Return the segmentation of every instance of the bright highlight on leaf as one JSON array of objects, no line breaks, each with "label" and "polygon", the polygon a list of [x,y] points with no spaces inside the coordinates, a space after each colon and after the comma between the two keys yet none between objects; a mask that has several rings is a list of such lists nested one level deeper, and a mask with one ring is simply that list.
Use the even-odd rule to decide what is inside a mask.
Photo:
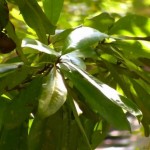
[{"label": "bright highlight on leaf", "polygon": [[106,38],[108,38],[108,35],[105,34],[98,31],[98,30],[88,27],[80,27],[72,31],[69,35],[66,40],[66,44],[64,45],[64,49],[63,47],[65,53],[72,51],[74,49],[84,49],[88,47],[92,46],[96,43],[105,39]]},{"label": "bright highlight on leaf", "polygon": [[23,38],[22,45],[20,46],[24,47],[28,47],[39,51],[42,52],[49,54],[50,54],[54,55],[59,56],[60,54],[56,52],[52,49],[50,48],[46,45],[45,45],[39,41],[31,39],[25,38],[24,40]]},{"label": "bright highlight on leaf", "polygon": [[16,62],[18,63],[4,64],[0,64],[0,73],[2,73],[12,70],[16,69],[24,64],[22,63],[24,62]]},{"label": "bright highlight on leaf", "polygon": [[82,76],[83,76],[84,80],[86,80],[92,85],[101,93],[110,100],[117,105],[122,108],[129,112],[135,116],[138,117],[142,116],[142,113],[134,103],[130,100],[125,97],[121,96],[117,91],[105,84],[100,81],[87,73],[83,71],[77,67],[73,64],[69,62],[67,62],[68,66],[70,67],[77,72]]},{"label": "bright highlight on leaf", "polygon": [[39,98],[38,114],[41,118],[45,118],[57,112],[64,103],[66,100],[67,94],[67,90],[64,83],[63,79],[59,71],[54,67],[50,72],[48,76],[47,77],[46,82],[43,84],[43,88],[40,99]]}]

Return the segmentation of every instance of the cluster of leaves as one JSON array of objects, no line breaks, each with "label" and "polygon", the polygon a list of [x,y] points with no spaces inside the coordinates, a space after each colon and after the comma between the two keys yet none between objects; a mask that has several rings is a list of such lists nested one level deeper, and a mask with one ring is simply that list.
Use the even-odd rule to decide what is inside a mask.
[{"label": "cluster of leaves", "polygon": [[[145,36],[150,32],[148,28],[150,20],[144,17],[133,15],[129,15],[122,18],[117,21],[107,13],[103,13],[93,18],[86,19],[81,27],[73,28],[69,28],[59,33],[55,34],[56,26],[63,4],[63,0],[43,0],[43,6],[44,12],[36,0],[16,0],[10,1],[0,0],[0,15],[2,15],[0,22],[1,32],[5,30],[9,37],[14,41],[16,46],[15,52],[0,64],[0,91],[1,95],[0,100],[0,149],[6,149],[31,150],[66,149],[70,150],[83,149],[95,149],[103,140],[107,134],[110,125],[121,130],[131,130],[126,114],[128,112],[136,117],[143,124],[145,131],[145,135],[149,136],[150,112],[150,105],[149,98],[150,94],[149,81],[149,65],[150,53],[147,47],[147,42],[150,38]],[[18,7],[27,25],[31,27],[36,33],[38,40],[26,38],[22,39],[16,35],[15,29],[8,16],[8,9],[4,9],[8,4],[12,3]],[[128,37],[137,35],[142,37]]]}]

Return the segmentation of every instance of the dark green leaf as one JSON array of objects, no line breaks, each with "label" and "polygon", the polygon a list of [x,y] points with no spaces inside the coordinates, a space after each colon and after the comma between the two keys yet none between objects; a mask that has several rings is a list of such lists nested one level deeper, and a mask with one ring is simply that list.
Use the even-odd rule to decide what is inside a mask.
[{"label": "dark green leaf", "polygon": [[[73,65],[74,64],[68,63],[67,64],[63,64],[69,69],[67,70],[63,69],[62,71],[64,71],[65,75],[70,79],[78,90],[82,93],[85,98],[85,100],[86,102],[93,111],[97,112],[105,118],[108,122],[112,124],[119,129],[124,129],[128,130],[130,129],[129,124],[121,108],[117,107],[118,103],[124,104],[120,99],[119,94],[114,90],[107,86],[107,85],[98,83],[89,76],[89,75]],[[140,115],[141,114],[140,111],[135,112],[136,115]],[[118,100],[119,102],[116,101]],[[110,94],[111,92],[111,96]],[[114,103],[115,101],[115,105]],[[121,121],[121,125],[120,123]]]},{"label": "dark green leaf", "polygon": [[130,79],[130,80],[133,85],[133,87],[135,91],[132,91],[132,92],[135,96],[135,101],[143,113],[143,117],[146,118],[147,121],[150,125],[150,115],[149,117],[150,109],[150,102],[149,100],[150,94],[146,92],[147,91],[134,80]]},{"label": "dark green leaf", "polygon": [[9,12],[7,4],[5,0],[0,0],[0,30],[1,32],[3,28],[7,25],[9,18]]},{"label": "dark green leaf", "polygon": [[4,117],[3,119],[4,114],[6,111],[6,109],[9,104],[9,100],[6,98],[1,96],[0,99],[0,133],[3,126],[3,121]]},{"label": "dark green leaf", "polygon": [[0,149],[3,150],[28,150],[27,140],[28,132],[28,127],[27,122],[26,122],[22,124],[16,128],[8,130],[4,128],[2,132],[2,133],[0,140]]},{"label": "dark green leaf", "polygon": [[40,77],[38,77],[31,82],[29,86],[28,86],[24,89],[15,97],[14,98],[9,105],[6,110],[4,117],[4,127],[10,129],[17,127],[25,121],[29,116],[29,115],[37,104],[38,103],[38,99],[41,89],[42,82],[42,78]]},{"label": "dark green leaf", "polygon": [[77,71],[90,83],[104,95],[109,99],[107,100],[110,100],[117,105],[124,109],[132,114],[137,117],[140,117],[142,114],[140,110],[138,108],[132,101],[121,95],[115,90],[107,85],[103,83],[97,79],[85,72],[84,72],[78,68],[74,65],[70,63],[69,62],[69,66],[70,66]]},{"label": "dark green leaf", "polygon": [[63,5],[64,0],[55,0],[57,1],[53,0],[43,0],[43,4],[44,10],[48,18],[53,25],[57,25],[56,24],[59,18]]},{"label": "dark green leaf", "polygon": [[52,44],[54,45],[55,49],[60,50],[58,51],[62,50],[62,48],[67,37],[70,33],[71,32],[75,29],[71,28],[69,29],[67,29],[63,31],[56,30],[56,32],[59,32],[55,34],[57,35],[54,35],[51,39]]},{"label": "dark green leaf", "polygon": [[43,119],[41,120],[40,118],[36,117],[35,118],[32,125],[31,129],[29,133],[29,150],[46,150],[50,149],[52,150],[59,149],[57,150],[62,149],[61,144],[63,129],[63,116],[62,114],[63,112],[59,110],[53,115],[43,120]]},{"label": "dark green leaf", "polygon": [[114,19],[107,13],[105,12],[92,18],[86,19],[85,18],[84,25],[84,26],[88,26],[96,29],[102,32],[107,33],[108,33],[108,29],[113,25],[114,21]]},{"label": "dark green leaf", "polygon": [[19,68],[14,71],[11,72],[0,78],[0,84],[1,82],[0,87],[0,91],[1,95],[5,90],[10,90],[14,88],[20,84],[24,81],[25,81],[26,78],[30,76],[30,75],[33,71],[31,67],[23,66]]},{"label": "dark green leaf", "polygon": [[[112,75],[116,81],[120,86],[123,90],[125,94],[129,97],[132,96],[129,94],[131,94],[129,89],[128,88],[127,84],[123,82],[125,82],[125,80],[123,80],[123,77],[119,76],[118,72],[116,72],[115,68],[110,64],[109,63],[105,61],[106,66],[110,71],[112,74]],[[124,98],[124,97],[120,95],[121,101],[126,105],[122,106],[121,103],[119,105],[127,111],[131,113],[131,114],[136,116],[137,117],[141,117],[142,113],[141,115],[139,110],[138,109],[138,108],[134,102],[133,104],[133,101],[127,98]]]},{"label": "dark green leaf", "polygon": [[46,16],[43,12],[41,8],[38,4],[36,0],[31,0],[33,1],[27,0],[22,1],[18,0],[15,0],[17,4],[18,5],[22,15],[23,15],[24,19],[29,26],[35,30],[41,42],[45,43],[46,45],[47,43],[47,39],[46,34],[54,34],[55,30],[55,26],[51,24],[47,17]]}]

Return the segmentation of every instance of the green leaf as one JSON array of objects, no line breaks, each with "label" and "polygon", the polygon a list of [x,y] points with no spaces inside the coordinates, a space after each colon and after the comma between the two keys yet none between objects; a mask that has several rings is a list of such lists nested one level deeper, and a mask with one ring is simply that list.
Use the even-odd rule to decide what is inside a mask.
[{"label": "green leaf", "polygon": [[70,106],[73,112],[75,119],[77,123],[77,125],[78,125],[80,130],[83,135],[85,141],[89,150],[92,150],[89,140],[83,127],[78,115],[75,105],[71,96],[68,96],[68,101],[69,99]]},{"label": "green leaf", "polygon": [[107,33],[108,33],[108,29],[113,25],[114,21],[114,20],[108,13],[104,12],[105,13],[101,13],[101,14],[96,16],[92,18],[89,18],[85,19],[84,24],[84,26],[86,26],[94,28],[102,32]]},{"label": "green leaf", "polygon": [[97,125],[96,123],[92,136],[91,140],[92,138],[92,146],[94,149],[100,145],[104,140],[108,134],[110,127],[110,125],[104,120],[100,121],[102,122],[97,122]]},{"label": "green leaf", "polygon": [[109,36],[105,34],[98,31],[98,30],[88,27],[80,27],[76,29],[71,32],[67,38],[63,48],[63,53],[67,53],[72,51],[76,49],[85,49],[92,46],[98,42],[103,40]]},{"label": "green leaf", "polygon": [[133,15],[128,15],[124,17],[123,17],[116,22],[113,27],[109,30],[109,34],[118,34],[128,36],[135,36],[135,35],[139,37],[142,36],[146,36],[150,34],[149,25],[150,27],[150,19],[143,16]]},{"label": "green leaf", "polygon": [[[136,59],[142,56],[143,57],[150,58],[150,52],[148,48],[147,47],[146,45],[145,47],[146,41],[133,41],[135,40],[129,41],[124,41],[118,40],[114,42],[113,45],[114,45],[123,53],[124,57],[125,57],[132,60],[135,59]],[[147,43],[148,45],[148,42]]]},{"label": "green leaf", "polygon": [[57,112],[64,103],[66,100],[67,94],[67,90],[64,83],[62,76],[58,70],[54,67],[50,72],[48,76],[46,77],[46,81],[43,85],[42,93],[39,100],[38,113],[38,114],[41,118],[45,118]]},{"label": "green leaf", "polygon": [[28,127],[27,122],[26,122],[22,124],[16,128],[8,130],[4,128],[1,134],[0,143],[0,149],[3,150],[28,150],[27,140],[28,132]]},{"label": "green leaf", "polygon": [[68,55],[76,57],[82,58],[86,59],[84,58],[97,58],[97,54],[96,53],[93,49],[94,48],[89,47],[88,48],[82,49],[79,50],[79,49],[72,51],[66,54],[68,57]]},{"label": "green leaf", "polygon": [[5,0],[0,0],[0,30],[1,32],[3,28],[7,25],[9,18],[9,12],[7,4]]},{"label": "green leaf", "polygon": [[3,119],[4,115],[4,113],[7,111],[5,111],[7,107],[9,104],[9,100],[6,98],[1,96],[0,99],[0,132],[1,132],[3,125],[3,121],[4,117]]},{"label": "green leaf", "polygon": [[[70,63],[64,63],[65,67],[68,68],[67,70],[63,69],[63,65],[61,68],[62,70],[65,74],[73,83],[76,88],[82,93],[85,98],[85,100],[89,107],[92,108],[93,111],[97,112],[105,118],[108,122],[112,124],[119,129],[123,129],[128,130],[130,129],[129,124],[121,108],[117,106],[119,102],[120,103],[122,103],[118,106],[125,104],[119,99],[121,99],[118,93],[117,92],[106,85],[102,83],[98,83],[86,73],[81,70],[74,65]],[[137,110],[136,115],[141,115],[140,111],[138,111]]]},{"label": "green leaf", "polygon": [[28,86],[24,89],[15,97],[14,98],[9,105],[6,110],[4,117],[4,127],[8,129],[12,129],[19,126],[21,124],[29,117],[29,115],[37,104],[38,103],[38,99],[41,89],[42,82],[42,78],[41,77],[37,77],[39,78],[36,78],[31,82],[29,86]]},{"label": "green leaf", "polygon": [[16,62],[18,63],[4,64],[0,64],[0,73],[4,73],[18,68],[19,67],[23,65],[23,62]]},{"label": "green leaf", "polygon": [[42,52],[53,55],[58,56],[60,56],[60,54],[46,45],[37,40],[26,38],[24,40],[23,38],[22,45],[21,46],[25,48],[26,47],[28,47],[39,51]]},{"label": "green leaf", "polygon": [[55,0],[57,1],[53,0],[43,0],[43,7],[46,14],[46,15],[50,21],[53,25],[57,25],[56,24],[59,18],[63,5],[64,0]]},{"label": "green leaf", "polygon": [[[53,45],[55,48],[56,49],[59,51],[63,49],[62,48],[67,37],[74,29],[72,28],[68,28],[70,29],[67,29],[63,31],[58,31],[60,32],[55,34],[57,35],[54,35],[51,39],[51,41]],[[57,30],[56,31],[57,33]]]},{"label": "green leaf", "polygon": [[0,84],[1,82],[0,87],[0,94],[1,94],[6,90],[10,90],[22,83],[24,81],[25,81],[26,78],[30,76],[30,73],[31,75],[34,71],[34,69],[30,67],[26,66],[23,66],[19,68],[14,71],[12,71],[4,76],[0,78]]},{"label": "green leaf", "polygon": [[85,72],[84,72],[78,68],[74,65],[70,63],[68,64],[75,69],[79,73],[88,81],[96,88],[106,97],[114,103],[124,109],[132,114],[137,117],[140,117],[142,114],[140,110],[138,108],[132,101],[125,97],[121,95],[115,90],[107,85],[103,83],[97,79]]},{"label": "green leaf", "polygon": [[29,150],[42,150],[40,149],[46,150],[50,149],[52,150],[59,149],[57,150],[62,149],[62,136],[64,128],[63,127],[63,113],[60,108],[60,110],[56,112],[56,113],[45,119],[41,119],[37,117],[36,116],[31,127],[29,134],[28,140]]},{"label": "green leaf", "polygon": [[76,53],[72,53],[74,52],[66,54],[62,56],[61,57],[61,61],[64,62],[68,62],[68,61],[74,64],[80,68],[80,69],[85,70],[86,68],[86,66],[83,60],[80,58],[76,56]]},{"label": "green leaf", "polygon": [[47,39],[46,34],[54,34],[55,30],[55,26],[50,23],[50,22],[38,4],[36,0],[31,0],[33,1],[27,0],[22,1],[18,0],[15,0],[15,1],[19,7],[20,10],[22,15],[23,15],[24,19],[29,26],[35,30],[41,42],[47,44]]},{"label": "green leaf", "polygon": [[150,109],[150,102],[149,100],[150,94],[146,92],[146,90],[141,86],[136,81],[132,79],[130,79],[131,83],[133,84],[134,92],[132,90],[132,92],[135,97],[135,101],[143,113],[143,118],[145,118],[150,125],[150,115],[149,117]]},{"label": "green leaf", "polygon": [[[105,62],[106,66],[110,71],[113,77],[123,90],[123,91],[127,96],[127,97],[131,96],[131,92],[129,88],[128,90],[128,86],[125,82],[127,81],[123,80],[123,77],[121,76],[119,76],[118,72],[115,71],[117,71],[115,67],[109,63],[103,60]],[[121,99],[121,101],[126,105],[121,105],[123,104],[119,103],[120,107],[124,108],[125,110],[129,112],[133,115],[137,117],[138,117],[139,120],[142,114],[139,110],[136,104],[131,100],[127,98],[122,97],[124,96],[119,95]]]}]

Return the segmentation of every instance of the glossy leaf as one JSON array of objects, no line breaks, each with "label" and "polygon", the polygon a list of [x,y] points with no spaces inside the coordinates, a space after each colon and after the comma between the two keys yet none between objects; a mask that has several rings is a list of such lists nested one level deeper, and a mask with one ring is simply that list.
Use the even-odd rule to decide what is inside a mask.
[{"label": "glossy leaf", "polygon": [[85,19],[84,24],[84,26],[86,26],[94,28],[102,32],[107,33],[108,33],[108,29],[113,25],[114,21],[114,20],[108,13],[104,12],[105,13],[101,13],[101,14],[94,17]]},{"label": "glossy leaf", "polygon": [[[70,63],[68,63],[63,65],[69,69],[67,70],[63,69],[64,72],[67,77],[72,81],[74,85],[81,93],[85,98],[85,100],[89,107],[92,108],[93,111],[97,112],[109,122],[119,129],[124,129],[129,130],[130,128],[127,120],[121,108],[116,105],[117,104],[116,100],[119,100],[120,103],[120,98],[118,94],[116,94],[116,91],[112,89],[106,85],[101,83],[101,84],[98,83],[94,80],[87,74],[78,68],[74,65]],[[110,93],[110,92],[114,92],[111,94],[115,94],[114,95],[110,95]],[[139,112],[135,112],[138,116],[140,111]],[[121,124],[119,123],[120,121],[121,123]],[[91,92],[88,91],[93,91]],[[108,90],[109,88],[109,92]],[[115,101],[115,105],[114,103]],[[115,119],[114,117],[115,115]]]},{"label": "glossy leaf", "polygon": [[63,53],[67,53],[76,49],[85,49],[92,46],[100,41],[101,41],[108,37],[109,36],[105,34],[98,31],[98,30],[88,27],[81,27],[77,28],[69,34],[69,35],[66,40],[66,43],[64,44]]},{"label": "glossy leaf", "polygon": [[59,71],[54,67],[50,72],[48,76],[46,77],[46,81],[43,85],[42,93],[39,100],[38,113],[38,114],[41,118],[45,118],[57,112],[64,103],[66,100],[67,94],[67,90],[64,83],[63,79]]},{"label": "glossy leaf", "polygon": [[29,115],[37,104],[38,102],[38,98],[41,90],[42,78],[40,77],[35,79],[30,83],[31,84],[24,89],[15,97],[14,98],[9,105],[6,110],[4,117],[4,127],[7,129],[12,129],[19,126],[20,125],[29,117]]},{"label": "glossy leaf", "polygon": [[97,79],[90,75],[77,68],[76,66],[70,63],[68,64],[79,73],[96,88],[106,97],[114,103],[124,109],[132,114],[137,117],[139,116],[139,118],[142,114],[140,110],[138,108],[132,101],[121,95],[115,90],[107,85],[103,83]]},{"label": "glossy leaf", "polygon": [[23,48],[27,47],[37,50],[41,52],[43,52],[47,54],[56,55],[54,56],[59,56],[60,54],[46,45],[41,43],[42,42],[32,39],[31,39],[25,38],[27,39],[23,39],[22,43],[22,47],[25,47]]},{"label": "glossy leaf", "polygon": [[43,12],[41,8],[38,4],[36,0],[31,0],[33,1],[27,0],[22,1],[18,0],[15,0],[15,1],[19,7],[20,10],[22,15],[23,15],[24,19],[29,26],[35,30],[41,42],[45,43],[46,45],[47,43],[47,39],[46,34],[54,34],[55,30],[55,26],[51,24],[47,17],[46,16]]},{"label": "glossy leaf", "polygon": [[68,62],[68,61],[74,64],[80,68],[80,69],[85,70],[86,68],[86,66],[84,62],[81,58],[77,57],[76,53],[72,53],[74,52],[70,53],[69,53],[65,55],[61,56],[61,61],[64,62]]},{"label": "glossy leaf", "polygon": [[14,63],[8,64],[9,63],[5,64],[0,64],[0,73],[4,73],[18,68],[19,67],[23,65],[23,62],[16,62],[18,63]]},{"label": "glossy leaf", "polygon": [[57,25],[56,24],[59,18],[63,5],[64,0],[56,0],[58,1],[52,0],[43,0],[43,4],[44,10],[46,14],[46,15],[50,21],[53,25]]}]

